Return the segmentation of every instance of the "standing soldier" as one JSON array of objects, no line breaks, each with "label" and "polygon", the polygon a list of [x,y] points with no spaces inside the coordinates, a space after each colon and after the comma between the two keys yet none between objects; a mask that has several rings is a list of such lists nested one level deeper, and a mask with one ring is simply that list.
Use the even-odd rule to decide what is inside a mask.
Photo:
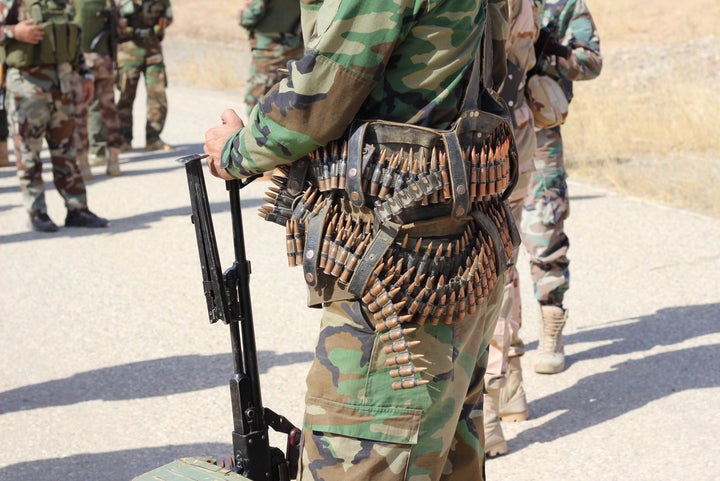
[{"label": "standing soldier", "polygon": [[542,323],[539,344],[533,367],[536,373],[551,374],[561,372],[565,366],[562,332],[567,319],[567,312],[563,305],[564,296],[569,286],[569,261],[566,254],[570,243],[564,229],[564,221],[570,213],[561,132],[561,126],[567,115],[567,108],[573,94],[572,85],[574,81],[595,79],[600,73],[602,65],[599,36],[592,18],[584,0],[546,0],[541,31],[536,46],[537,64],[528,80],[529,105],[533,111],[536,129],[537,148],[528,193],[525,199],[521,227],[523,241],[530,256],[530,268],[535,297],[539,304]]},{"label": "standing soldier", "polygon": [[240,11],[238,22],[243,27],[247,29],[251,48],[252,60],[249,77],[246,88],[245,102],[248,114],[270,88],[281,80],[283,71],[288,61],[298,59],[303,53],[302,40],[300,34],[300,3],[296,0],[276,0],[271,2],[267,0],[245,0]]},{"label": "standing soldier", "polygon": [[[520,305],[518,272],[513,261],[507,277],[500,314],[490,346],[488,367],[485,377],[486,392],[483,405],[486,448],[486,454],[490,457],[506,454],[508,448],[500,421],[521,421],[527,419],[528,411],[525,393],[522,384],[522,374],[519,357],[524,353],[524,346],[517,336],[520,319]],[[536,144],[533,116],[525,95],[525,76],[536,64],[534,44],[539,32],[542,10],[542,5],[538,5],[532,0],[509,0],[510,33],[506,48],[506,54],[508,63],[507,76],[500,93],[510,107],[515,127],[515,139],[518,152],[519,178],[516,186],[508,200],[514,220],[519,225],[521,219],[523,202],[530,181]],[[518,249],[514,249],[513,260],[517,259]]]},{"label": "standing soldier", "polygon": [[171,146],[165,143],[160,137],[167,115],[167,99],[165,91],[167,84],[167,80],[161,44],[167,27],[172,23],[173,18],[170,0],[121,0],[120,5],[122,41],[118,55],[117,62],[120,96],[117,106],[124,143],[122,150],[130,150],[133,134],[133,105],[141,74],[144,75],[147,94],[147,114],[145,131],[146,141],[146,150],[172,150]]},{"label": "standing soldier", "polygon": [[85,99],[93,96],[93,79],[85,64],[79,47],[81,31],[73,21],[73,7],[68,0],[13,0],[0,2],[0,25],[2,29],[1,45],[4,62],[7,66],[8,113],[20,152],[17,169],[25,207],[30,217],[31,228],[38,231],[49,232],[57,231],[57,225],[48,217],[40,155],[44,138],[50,150],[54,183],[57,190],[64,199],[67,210],[65,225],[75,227],[105,227],[109,222],[88,210],[85,185],[78,168],[73,137],[74,124],[71,91],[71,75],[75,64],[84,78]]},{"label": "standing soldier", "polygon": [[246,178],[280,167],[262,216],[285,226],[289,265],[301,265],[308,288],[308,304],[323,309],[315,356],[307,380],[299,480],[339,479],[355,480],[459,481],[484,479],[482,404],[488,342],[494,329],[501,302],[506,268],[517,238],[505,198],[515,183],[517,157],[510,124],[491,90],[489,39],[482,43],[485,21],[493,23],[493,40],[501,43],[499,66],[505,71],[504,46],[507,39],[507,8],[504,1],[346,0],[301,4],[305,55],[290,65],[290,75],[274,86],[252,112],[246,126],[232,109],[222,113],[223,124],[205,133],[209,172],[225,180]]},{"label": "standing soldier", "polygon": [[119,15],[113,0],[75,0],[76,20],[82,31],[82,47],[86,63],[94,77],[95,94],[82,119],[86,126],[85,137],[90,146],[89,165],[106,165],[106,173],[111,176],[121,176],[119,161],[120,148],[124,145],[124,139],[121,133],[114,93],[115,75],[115,61],[117,50]]}]

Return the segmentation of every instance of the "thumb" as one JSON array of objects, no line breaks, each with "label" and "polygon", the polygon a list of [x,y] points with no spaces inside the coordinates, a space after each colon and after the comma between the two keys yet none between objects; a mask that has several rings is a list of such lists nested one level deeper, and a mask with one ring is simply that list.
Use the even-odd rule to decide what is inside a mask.
[{"label": "thumb", "polygon": [[237,127],[238,129],[243,127],[243,123],[241,119],[236,112],[232,109],[227,109],[222,113],[221,118],[222,122],[230,126]]}]

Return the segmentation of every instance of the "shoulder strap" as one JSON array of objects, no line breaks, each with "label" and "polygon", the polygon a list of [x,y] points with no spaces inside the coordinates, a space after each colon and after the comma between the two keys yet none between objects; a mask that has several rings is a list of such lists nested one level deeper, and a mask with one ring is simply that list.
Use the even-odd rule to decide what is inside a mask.
[{"label": "shoulder strap", "polygon": [[483,5],[485,12],[485,19],[482,37],[473,62],[471,71],[463,101],[460,111],[460,114],[470,110],[475,110],[480,108],[481,93],[485,86],[492,85],[492,41],[491,22],[489,21],[488,8],[488,0],[484,0]]}]

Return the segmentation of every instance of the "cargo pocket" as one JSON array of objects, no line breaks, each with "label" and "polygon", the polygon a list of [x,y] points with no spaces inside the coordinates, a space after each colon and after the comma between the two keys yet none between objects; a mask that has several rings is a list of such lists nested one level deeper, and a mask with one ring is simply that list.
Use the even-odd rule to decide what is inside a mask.
[{"label": "cargo pocket", "polygon": [[408,469],[412,447],[417,443],[420,420],[422,411],[418,409],[406,409],[391,407],[348,405],[314,397],[308,397],[303,432],[303,447],[298,480],[325,479],[363,479],[377,481],[397,481],[405,479]]}]

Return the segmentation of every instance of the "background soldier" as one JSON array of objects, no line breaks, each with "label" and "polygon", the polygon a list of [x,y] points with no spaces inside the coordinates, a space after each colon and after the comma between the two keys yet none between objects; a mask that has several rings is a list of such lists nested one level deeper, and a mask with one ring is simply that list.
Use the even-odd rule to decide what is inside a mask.
[{"label": "background soldier", "polygon": [[271,87],[280,81],[283,76],[281,69],[285,69],[287,62],[301,57],[303,53],[302,40],[300,34],[300,3],[296,0],[277,0],[270,2],[266,0],[246,0],[238,16],[238,21],[241,27],[247,28],[252,57],[249,76],[246,87],[245,103],[247,108],[248,116],[252,109]]},{"label": "background soldier", "polygon": [[17,167],[24,203],[29,215],[32,229],[45,232],[57,231],[57,225],[49,218],[45,201],[40,154],[44,138],[50,150],[54,182],[57,190],[64,199],[67,210],[65,225],[81,227],[106,227],[108,221],[95,215],[87,208],[86,189],[75,159],[73,108],[71,96],[71,77],[74,64],[84,76],[85,99],[89,99],[93,93],[92,77],[84,63],[79,46],[80,35],[78,27],[72,21],[72,5],[62,0],[33,2],[5,1],[0,4],[0,24],[3,28],[0,42],[7,67],[8,110],[14,135],[18,138],[20,157]]},{"label": "background soldier", "polygon": [[[565,364],[562,333],[568,315],[563,305],[564,296],[569,286],[569,261],[566,254],[570,243],[564,230],[564,221],[570,213],[560,125],[564,122],[567,111],[567,104],[572,98],[572,85],[573,81],[594,79],[601,73],[602,61],[598,32],[584,0],[546,0],[541,31],[536,48],[537,64],[532,73],[552,79],[554,83],[534,83],[532,76],[528,79],[528,86],[541,85],[528,90],[536,127],[537,148],[528,192],[524,202],[521,227],[523,243],[530,257],[530,267],[535,296],[540,306],[542,329],[533,367],[535,372],[549,374],[561,372]],[[559,87],[557,95],[543,86]]]},{"label": "background soldier", "polygon": [[[483,409],[484,415],[486,454],[491,457],[507,453],[508,448],[499,419],[507,421],[520,421],[528,419],[528,408],[522,382],[522,374],[519,357],[524,353],[524,346],[521,340],[511,338],[518,333],[520,318],[519,275],[514,265],[509,269],[500,314],[490,346],[488,368],[485,376],[486,390]],[[521,220],[522,206],[530,180],[536,143],[533,117],[525,95],[526,75],[535,65],[534,43],[538,35],[542,12],[542,3],[537,6],[533,0],[509,0],[510,33],[506,48],[508,64],[508,74],[500,93],[511,109],[515,126],[515,137],[519,161],[519,180],[508,201],[515,221],[519,225]],[[515,261],[519,252],[517,248],[513,255]]]},{"label": "background soldier", "polygon": [[161,44],[166,29],[172,22],[173,17],[170,0],[121,0],[120,5],[122,40],[117,60],[118,76],[118,84],[120,95],[117,105],[124,142],[123,150],[131,149],[133,134],[133,106],[140,77],[144,75],[147,94],[147,114],[145,130],[146,142],[146,150],[172,150],[172,147],[161,140],[160,135],[164,127],[168,109],[166,93],[167,79]]},{"label": "background soldier", "polygon": [[83,32],[82,45],[86,63],[94,78],[95,95],[81,120],[85,126],[86,141],[89,145],[89,165],[106,165],[106,173],[111,176],[121,175],[119,160],[120,149],[125,142],[120,130],[120,122],[117,111],[114,89],[116,72],[115,67],[115,60],[117,49],[119,14],[113,0],[75,0],[76,20]]},{"label": "background soldier", "polygon": [[[282,210],[283,190],[272,194],[282,201],[265,213],[289,216],[288,262],[302,262],[309,289],[309,304],[323,308],[319,339],[308,378],[299,480],[322,479],[444,481],[484,479],[482,419],[483,377],[487,362],[487,346],[499,311],[506,265],[499,257],[512,254],[511,221],[503,208],[494,221],[482,222],[491,233],[497,225],[505,232],[488,259],[481,260],[474,245],[484,252],[491,243],[483,241],[479,226],[469,219],[481,219],[489,205],[478,200],[466,207],[439,201],[471,193],[474,198],[501,194],[490,179],[488,159],[505,159],[505,146],[512,142],[510,127],[503,123],[503,131],[473,132],[472,139],[486,138],[497,144],[467,147],[479,172],[482,159],[482,183],[463,179],[458,185],[437,181],[432,189],[413,184],[412,226],[399,215],[391,218],[402,224],[409,240],[392,236],[394,222],[371,224],[379,214],[388,191],[409,195],[402,187],[404,179],[424,179],[423,168],[436,180],[446,156],[421,149],[406,132],[416,125],[438,130],[450,127],[462,109],[464,93],[487,14],[484,1],[451,0],[429,4],[423,1],[352,0],[302,5],[302,29],[306,54],[290,65],[290,77],[273,86],[258,107],[253,109],[246,127],[235,112],[227,109],[221,116],[224,124],[205,133],[209,172],[223,179],[243,178],[289,164],[291,183],[276,179],[282,187],[303,186],[306,196]],[[344,170],[343,142],[354,119],[378,119],[406,124],[396,133],[409,148],[385,162],[381,152],[388,144],[355,143]],[[380,262],[373,271],[362,270],[374,281],[358,284],[365,292],[359,297],[352,286],[343,287],[341,274],[358,257],[365,268],[370,261]],[[507,9],[495,3],[491,17],[502,18],[492,29],[503,48],[507,38]],[[487,283],[481,292],[452,275],[445,276],[445,270]],[[297,247],[304,237],[292,222],[307,210],[308,216],[300,220],[310,245]],[[464,148],[460,145],[448,161],[457,167]],[[357,168],[365,160],[373,164],[372,173]],[[315,172],[304,178],[311,186],[301,183],[293,174]],[[367,242],[367,252],[352,241],[357,236]],[[328,251],[313,243],[327,238]],[[508,172],[492,164],[493,176]],[[483,71],[483,86],[493,85]],[[416,356],[417,341],[424,357]],[[401,376],[391,384],[393,374]]]}]

